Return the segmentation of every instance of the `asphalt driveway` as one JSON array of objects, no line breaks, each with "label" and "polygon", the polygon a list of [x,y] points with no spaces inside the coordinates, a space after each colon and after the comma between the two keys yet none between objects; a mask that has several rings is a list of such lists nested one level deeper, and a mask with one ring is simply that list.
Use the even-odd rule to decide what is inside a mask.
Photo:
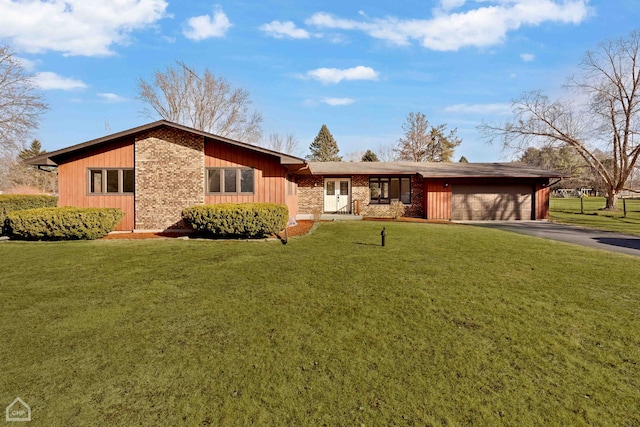
[{"label": "asphalt driveway", "polygon": [[591,229],[543,221],[464,221],[459,223],[503,230],[528,235],[570,243],[594,248],[636,256],[640,257],[640,237],[618,233]]}]

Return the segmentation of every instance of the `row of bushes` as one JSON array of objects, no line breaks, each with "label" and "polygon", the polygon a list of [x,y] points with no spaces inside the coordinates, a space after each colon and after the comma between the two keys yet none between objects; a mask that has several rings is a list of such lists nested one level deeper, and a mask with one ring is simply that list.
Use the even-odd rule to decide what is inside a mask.
[{"label": "row of bushes", "polygon": [[45,195],[0,195],[0,235],[5,234],[5,228],[8,213],[21,210],[48,207],[53,207],[57,206],[57,197]]},{"label": "row of bushes", "polygon": [[[102,237],[112,231],[125,215],[120,209],[104,208],[80,208],[66,207],[56,208],[57,198],[50,196],[34,195],[0,195],[0,218],[3,231],[15,238],[34,240],[62,240],[95,239]],[[185,220],[194,230],[215,236],[239,236],[249,238],[261,237],[276,234],[286,227],[288,219],[288,209],[285,205],[268,203],[247,203],[239,204],[200,205],[185,209],[182,214]]]},{"label": "row of bushes", "polygon": [[250,238],[262,237],[277,233],[286,227],[288,220],[288,209],[286,205],[269,203],[247,203],[243,204],[229,204],[201,205],[184,209],[182,214],[187,223],[191,225],[195,230],[216,236],[240,236]]}]

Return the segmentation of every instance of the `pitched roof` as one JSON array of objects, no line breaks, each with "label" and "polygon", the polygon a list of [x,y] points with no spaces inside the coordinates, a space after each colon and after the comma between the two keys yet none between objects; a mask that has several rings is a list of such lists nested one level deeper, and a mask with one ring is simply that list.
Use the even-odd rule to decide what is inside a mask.
[{"label": "pitched roof", "polygon": [[161,120],[154,122],[117,133],[88,141],[65,148],[33,157],[25,160],[26,164],[42,166],[57,166],[57,161],[66,156],[86,149],[108,143],[118,139],[136,135],[143,132],[162,127],[169,127],[223,142],[240,147],[270,155],[280,158],[281,164],[288,165],[305,165],[305,160],[297,157],[231,139],[219,136],[165,120]]},{"label": "pitched roof", "polygon": [[439,163],[417,162],[309,162],[310,174],[317,175],[407,175],[418,174],[425,178],[508,178],[553,178],[568,177],[568,175],[558,172],[534,167],[521,163]]}]

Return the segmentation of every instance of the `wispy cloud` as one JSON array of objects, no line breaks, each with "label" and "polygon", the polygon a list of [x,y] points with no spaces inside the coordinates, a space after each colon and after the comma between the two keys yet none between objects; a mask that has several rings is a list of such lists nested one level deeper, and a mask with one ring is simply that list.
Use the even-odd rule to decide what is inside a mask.
[{"label": "wispy cloud", "polygon": [[264,24],[259,27],[261,31],[274,38],[279,38],[306,39],[310,38],[310,33],[306,30],[301,28],[297,28],[295,24],[291,21],[282,22],[277,20]]},{"label": "wispy cloud", "polygon": [[204,15],[190,18],[187,22],[185,30],[183,32],[185,37],[191,40],[198,41],[210,38],[217,38],[224,37],[232,25],[228,18],[221,8],[217,7],[212,16],[208,15]]},{"label": "wispy cloud", "polygon": [[322,102],[332,106],[344,106],[352,104],[356,101],[355,100],[351,98],[338,98],[328,97],[321,100]]},{"label": "wispy cloud", "polygon": [[88,86],[80,80],[62,77],[55,73],[51,72],[40,72],[35,74],[34,79],[35,82],[38,87],[44,90],[69,90],[84,89]]},{"label": "wispy cloud", "polygon": [[446,107],[444,110],[446,112],[463,114],[486,115],[490,114],[493,115],[508,115],[512,113],[512,106],[508,103],[491,103],[489,104],[458,104]]},{"label": "wispy cloud", "polygon": [[36,67],[39,62],[39,61],[27,59],[22,57],[14,56],[14,59],[28,72],[32,72]]},{"label": "wispy cloud", "polygon": [[441,10],[448,11],[461,7],[465,4],[466,0],[441,0],[440,3]]},{"label": "wispy cloud", "polygon": [[[409,45],[415,40],[426,48],[439,51],[450,51],[469,46],[478,47],[487,47],[501,43],[505,40],[507,33],[526,25],[533,26],[546,22],[555,22],[567,24],[579,24],[592,12],[588,5],[588,0],[484,0],[480,3],[488,5],[462,12],[454,13],[444,10],[434,14],[431,19],[402,19],[395,17],[376,18],[363,20],[345,19],[323,12],[316,13],[306,20],[307,25],[325,29],[363,32],[373,38],[383,40],[395,45]],[[465,2],[454,0],[447,0],[440,3],[443,9],[461,6]]]},{"label": "wispy cloud", "polygon": [[127,0],[95,2],[84,0],[21,0],[17,1],[0,1],[0,39],[8,39],[16,49],[32,53],[38,53],[46,51],[59,51],[66,55],[101,56],[113,54],[112,45],[127,43],[132,32],[151,26],[164,17],[168,3],[164,0]]},{"label": "wispy cloud", "polygon": [[531,62],[535,60],[535,55],[530,53],[522,53],[520,56],[523,61],[526,62]]},{"label": "wispy cloud", "polygon": [[101,98],[104,102],[109,103],[118,103],[127,101],[127,99],[126,98],[113,93],[97,93],[97,96]]},{"label": "wispy cloud", "polygon": [[335,84],[339,83],[344,80],[350,81],[351,80],[378,80],[378,73],[372,68],[364,66],[357,66],[355,67],[346,69],[330,68],[320,68],[308,71],[306,77],[314,79],[326,84],[332,83]]}]

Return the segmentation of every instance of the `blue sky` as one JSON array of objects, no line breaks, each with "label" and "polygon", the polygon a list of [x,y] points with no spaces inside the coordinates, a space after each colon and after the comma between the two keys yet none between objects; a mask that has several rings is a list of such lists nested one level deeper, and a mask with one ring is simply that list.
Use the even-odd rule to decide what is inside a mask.
[{"label": "blue sky", "polygon": [[258,1],[94,0],[0,0],[0,43],[10,45],[36,79],[50,106],[36,135],[49,151],[138,126],[152,120],[140,113],[145,106],[136,99],[138,79],[150,79],[154,71],[182,61],[200,72],[206,68],[250,92],[254,107],[264,115],[263,133],[293,134],[300,142],[299,155],[303,156],[323,123],[327,125],[338,143],[342,156],[397,143],[408,112],[423,112],[432,124],[457,128],[463,143],[456,151],[456,159],[463,155],[473,162],[510,160],[499,146],[485,144],[475,128],[483,121],[500,122],[508,118],[510,101],[526,90],[543,89],[551,96],[560,95],[567,77],[573,73],[586,50],[596,48],[600,41],[628,36],[640,19],[640,3],[636,0],[406,0],[395,2],[372,0],[366,2],[269,0]]}]

